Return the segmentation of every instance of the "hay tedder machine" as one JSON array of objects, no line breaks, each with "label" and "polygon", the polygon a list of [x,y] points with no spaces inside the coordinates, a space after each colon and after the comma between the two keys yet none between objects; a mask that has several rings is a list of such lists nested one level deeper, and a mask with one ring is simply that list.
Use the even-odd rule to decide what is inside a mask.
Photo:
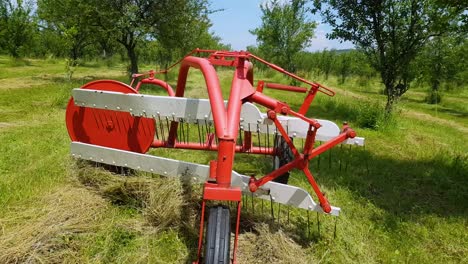
[{"label": "hay tedder machine", "polygon": [[[71,140],[71,155],[76,158],[173,177],[189,178],[193,182],[203,183],[198,250],[196,263],[235,263],[242,198],[243,194],[289,206],[338,216],[340,208],[332,206],[320,189],[308,167],[311,159],[339,144],[364,145],[364,139],[357,137],[355,132],[345,123],[341,129],[334,122],[307,117],[306,113],[318,92],[331,96],[336,93],[316,82],[310,82],[291,73],[248,52],[233,52],[196,49],[170,68],[180,64],[180,68],[175,91],[168,83],[154,77],[157,72],[152,71],[144,74],[134,74],[130,85],[111,80],[94,81],[74,90],[66,110],[66,124]],[[273,171],[261,177],[243,175],[233,170],[234,157],[236,153],[243,153],[269,155],[273,157]],[[197,164],[148,154],[149,148],[160,148],[217,151],[217,158],[207,164]],[[295,80],[308,88],[260,81],[254,84],[253,61],[259,62]],[[184,97],[188,74],[191,67],[200,70],[204,78],[208,99],[197,99]],[[293,110],[288,104],[263,94],[266,88],[306,94],[299,110]],[[228,100],[224,100],[215,67],[230,67],[234,69]],[[305,190],[288,184],[289,172],[294,169],[302,171],[310,184],[318,202]],[[169,96],[140,95],[139,90],[142,84],[151,84],[164,89]],[[234,242],[231,250],[231,221],[229,206],[213,205],[228,201],[237,209],[234,226]],[[293,143],[301,138],[304,145],[300,148]],[[267,111],[261,112],[259,107]]]}]

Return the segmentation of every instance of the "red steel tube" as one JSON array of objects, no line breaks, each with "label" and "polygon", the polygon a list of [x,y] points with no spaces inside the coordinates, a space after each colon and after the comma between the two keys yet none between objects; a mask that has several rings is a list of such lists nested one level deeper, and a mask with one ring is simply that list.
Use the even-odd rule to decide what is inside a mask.
[{"label": "red steel tube", "polygon": [[315,148],[310,152],[310,156],[308,158],[309,160],[319,155],[338,144],[339,144],[348,138],[352,138],[350,135],[350,131],[355,132],[352,130],[350,130],[346,131],[346,130],[336,137],[330,140],[316,148]]},{"label": "red steel tube", "polygon": [[[173,145],[169,145],[168,141],[154,140],[150,147],[157,148],[170,148],[183,149],[196,150],[217,151],[219,148],[219,146],[215,144],[207,145],[209,144],[202,144],[202,145],[198,142],[191,142],[187,143],[181,142],[177,142]],[[240,153],[259,154],[270,155],[274,155],[274,150],[275,149],[271,148],[252,146],[249,145],[249,147],[236,145],[235,148],[235,152]]]},{"label": "red steel tube", "polygon": [[251,192],[255,192],[259,187],[265,184],[270,181],[271,181],[289,171],[294,168],[296,168],[298,164],[302,162],[304,160],[301,158],[297,158],[292,161],[275,170],[268,174],[257,180],[252,180],[253,179],[252,177],[251,181],[249,184],[249,188]]},{"label": "red steel tube", "polygon": [[169,96],[175,96],[175,94],[171,86],[167,83],[161,80],[152,78],[148,78],[140,80],[135,88],[137,91],[140,89],[141,84],[151,84],[159,86],[163,88],[167,91]]},{"label": "red steel tube", "polygon": [[302,87],[293,86],[280,84],[274,83],[265,83],[265,86],[272,89],[288,91],[294,92],[305,93],[307,92],[307,89]]},{"label": "red steel tube", "polygon": [[236,138],[238,132],[242,103],[242,92],[253,93],[253,88],[251,83],[247,78],[248,72],[252,70],[252,65],[250,62],[241,60],[242,62],[236,68],[233,78],[231,86],[231,92],[229,98],[227,109],[227,127],[225,137],[230,138]]},{"label": "red steel tube", "polygon": [[303,170],[303,171],[312,187],[318,198],[321,206],[324,211],[324,212],[329,213],[331,212],[331,207],[328,201],[320,190],[313,176],[308,168],[308,165],[306,165]]},{"label": "red steel tube", "polygon": [[184,95],[189,68],[192,67],[201,70],[204,77],[207,88],[209,98],[215,126],[216,134],[218,138],[223,138],[226,133],[227,118],[223,98],[221,92],[219,80],[216,72],[214,68],[207,59],[190,56],[187,56],[181,63],[177,85],[176,96],[181,97]]}]

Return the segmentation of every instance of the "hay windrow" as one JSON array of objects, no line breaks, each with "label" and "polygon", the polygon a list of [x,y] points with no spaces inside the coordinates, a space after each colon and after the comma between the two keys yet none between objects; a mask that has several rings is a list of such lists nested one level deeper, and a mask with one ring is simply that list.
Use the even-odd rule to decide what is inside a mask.
[{"label": "hay windrow", "polygon": [[35,206],[29,206],[24,210],[17,208],[2,219],[0,223],[3,227],[3,231],[0,236],[0,263],[53,263],[59,261],[59,255],[68,250],[67,246],[72,246],[73,243],[63,243],[73,234],[90,232],[97,228],[96,221],[100,218],[102,213],[106,208],[106,202],[100,197],[82,188],[70,187],[56,192],[46,196],[39,200]]},{"label": "hay windrow", "polygon": [[250,263],[254,264],[267,263],[315,263],[310,254],[307,254],[306,250],[293,241],[287,234],[280,230],[271,230],[268,224],[263,223],[255,226],[253,232],[248,232],[244,233],[239,236],[239,244],[237,256],[238,263]]}]

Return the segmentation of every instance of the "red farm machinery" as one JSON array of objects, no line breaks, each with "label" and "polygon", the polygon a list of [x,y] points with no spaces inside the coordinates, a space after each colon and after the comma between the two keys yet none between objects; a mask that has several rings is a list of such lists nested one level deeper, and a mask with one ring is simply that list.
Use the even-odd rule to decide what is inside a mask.
[{"label": "red farm machinery", "polygon": [[[190,180],[203,184],[203,188],[197,258],[194,263],[235,263],[243,194],[285,205],[337,216],[341,209],[331,205],[320,189],[309,168],[311,159],[339,144],[364,145],[364,139],[357,137],[355,131],[345,123],[341,129],[331,121],[310,118],[305,115],[318,92],[334,97],[333,91],[316,82],[310,82],[291,73],[248,52],[233,52],[196,49],[173,66],[180,64],[176,90],[164,81],[156,78],[154,70],[144,74],[134,74],[130,85],[111,80],[100,80],[91,82],[78,89],[74,89],[66,111],[66,124],[71,140],[71,155],[76,158],[143,171],[170,177],[190,177]],[[234,157],[236,153],[260,154],[273,156],[274,170],[261,177],[243,175],[233,170]],[[206,164],[197,164],[148,154],[149,148],[160,148],[217,151],[217,158]],[[308,88],[260,81],[254,84],[253,61],[264,64]],[[208,99],[184,98],[188,74],[191,68],[199,69],[204,77]],[[299,110],[293,110],[288,104],[263,94],[264,89],[273,89],[306,94]],[[228,100],[223,99],[220,83],[215,67],[230,67],[234,69]],[[302,171],[310,184],[318,202],[305,190],[288,184],[289,172],[294,169]],[[142,84],[152,84],[165,90],[169,96],[157,96],[138,93]],[[212,204],[230,201],[237,208],[233,230],[234,242],[231,247],[231,220],[229,207],[218,205],[207,207],[208,200]],[[303,139],[303,148],[298,148],[294,143],[294,138]],[[261,113],[258,106],[267,111]],[[195,134],[199,140],[193,140]]]}]

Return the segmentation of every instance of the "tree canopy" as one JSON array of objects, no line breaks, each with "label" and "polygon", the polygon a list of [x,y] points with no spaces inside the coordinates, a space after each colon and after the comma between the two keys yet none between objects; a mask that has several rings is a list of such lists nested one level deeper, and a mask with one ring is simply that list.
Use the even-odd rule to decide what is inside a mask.
[{"label": "tree canopy", "polygon": [[359,48],[366,54],[374,68],[379,72],[387,94],[387,100],[386,111],[391,113],[394,102],[409,89],[410,82],[414,77],[410,69],[411,63],[429,40],[434,37],[454,30],[460,26],[461,17],[465,14],[462,5],[453,5],[437,0],[374,0],[362,1],[340,0],[329,0],[321,1],[315,0],[316,11],[320,11],[324,21],[332,26],[332,32],[329,37],[353,42]]},{"label": "tree canopy", "polygon": [[295,55],[309,45],[314,33],[317,24],[309,19],[309,9],[307,5],[308,1],[304,0],[293,0],[289,2],[275,0],[263,3],[261,6],[262,16],[262,26],[250,31],[252,34],[256,35],[260,53],[267,58],[280,65],[291,72],[296,70],[295,61]]}]

